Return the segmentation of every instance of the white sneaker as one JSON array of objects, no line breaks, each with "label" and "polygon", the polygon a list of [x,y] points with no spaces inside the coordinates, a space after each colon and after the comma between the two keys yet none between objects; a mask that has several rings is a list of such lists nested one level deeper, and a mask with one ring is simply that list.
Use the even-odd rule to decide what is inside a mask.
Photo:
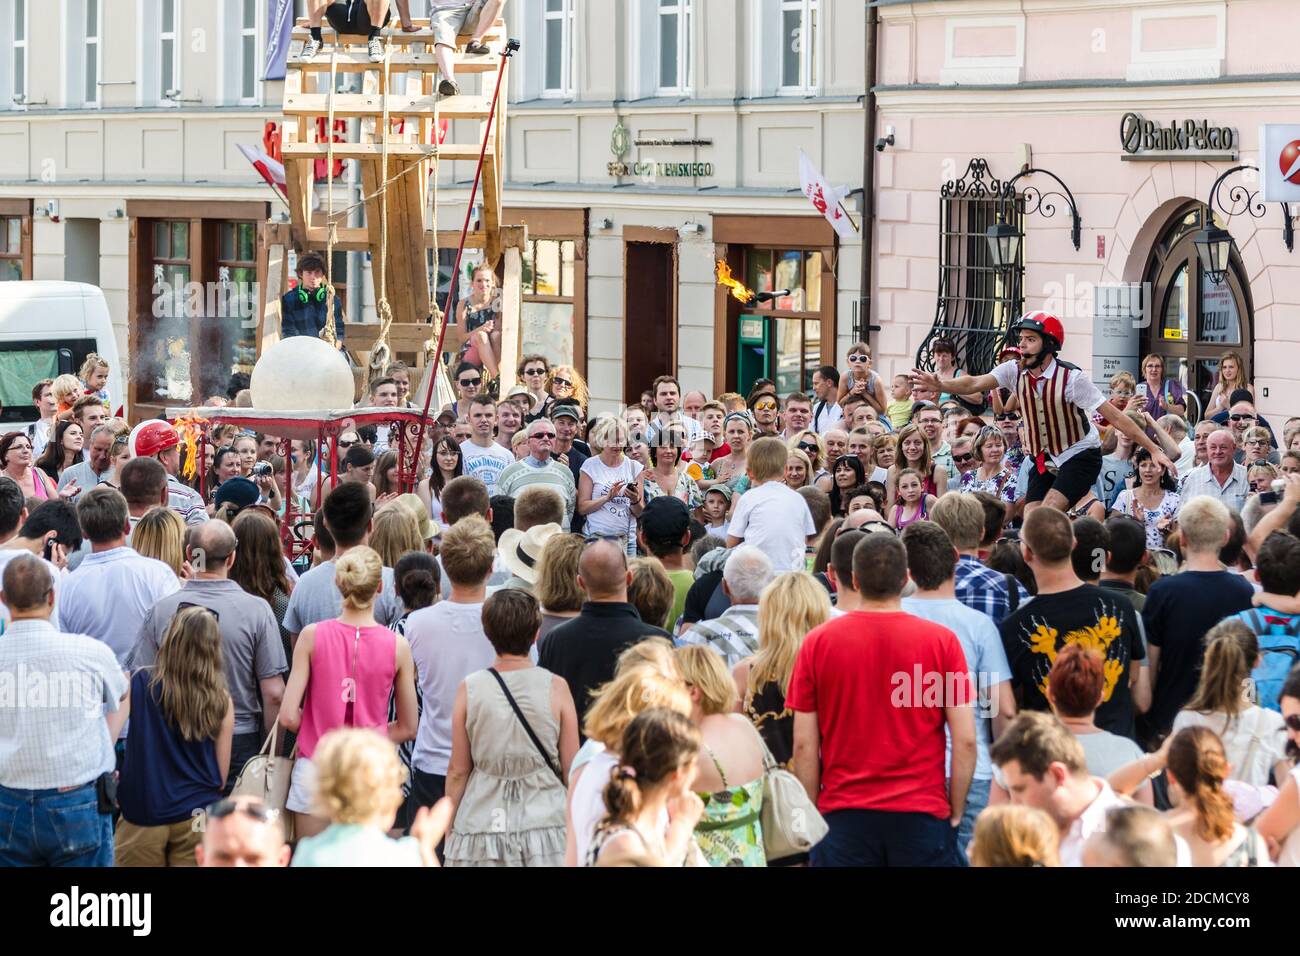
[{"label": "white sneaker", "polygon": [[310,37],[304,45],[300,54],[300,60],[305,61],[312,61],[321,50],[322,46],[322,42]]},{"label": "white sneaker", "polygon": [[382,62],[384,58],[384,47],[381,39],[378,35],[369,39],[367,45],[369,58],[371,62],[378,63]]}]

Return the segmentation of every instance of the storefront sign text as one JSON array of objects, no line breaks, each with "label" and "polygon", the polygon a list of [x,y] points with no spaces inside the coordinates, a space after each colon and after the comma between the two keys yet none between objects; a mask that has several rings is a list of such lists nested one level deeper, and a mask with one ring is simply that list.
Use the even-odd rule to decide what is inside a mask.
[{"label": "storefront sign text", "polygon": [[659,162],[610,162],[607,168],[609,176],[670,177],[713,177],[713,164],[706,162],[663,163]]},{"label": "storefront sign text", "polygon": [[1219,154],[1234,158],[1238,142],[1237,132],[1229,127],[1212,127],[1207,120],[1172,121],[1164,127],[1134,112],[1128,112],[1121,119],[1121,145],[1125,159],[1142,159],[1199,160],[1205,158],[1205,154]]}]

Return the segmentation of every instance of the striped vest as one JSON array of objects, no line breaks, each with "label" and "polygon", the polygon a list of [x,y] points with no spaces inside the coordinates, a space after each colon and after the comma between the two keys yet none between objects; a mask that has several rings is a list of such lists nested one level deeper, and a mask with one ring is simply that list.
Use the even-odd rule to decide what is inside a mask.
[{"label": "striped vest", "polygon": [[1064,396],[1071,375],[1080,372],[1077,367],[1057,360],[1055,374],[1049,379],[1043,379],[1044,387],[1041,393],[1037,390],[1034,377],[1027,371],[1021,371],[1017,384],[1017,392],[1025,423],[1025,437],[1028,454],[1036,459],[1058,455],[1087,435],[1090,427],[1084,411]]}]

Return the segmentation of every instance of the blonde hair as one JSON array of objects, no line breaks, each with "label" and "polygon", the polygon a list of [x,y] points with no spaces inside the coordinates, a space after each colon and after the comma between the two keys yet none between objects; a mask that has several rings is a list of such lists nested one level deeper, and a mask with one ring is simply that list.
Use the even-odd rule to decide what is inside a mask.
[{"label": "blonde hair", "polygon": [[753,481],[758,482],[783,479],[785,469],[789,454],[785,444],[778,438],[768,436],[753,441],[746,450],[746,464]]},{"label": "blonde hair", "polygon": [[385,567],[394,567],[402,555],[412,551],[424,551],[424,542],[419,530],[419,521],[406,505],[395,501],[383,507],[374,515],[372,532],[369,541],[370,547],[376,551]]},{"label": "blonde hair", "polygon": [[686,716],[690,715],[692,707],[690,698],[683,681],[677,676],[666,676],[658,663],[638,662],[619,669],[612,680],[603,685],[593,693],[586,715],[583,729],[586,736],[603,744],[611,751],[617,753],[621,745],[624,730],[639,713],[652,708],[667,708]]},{"label": "blonde hair", "polygon": [[803,484],[799,487],[807,487],[813,485],[813,467],[811,461],[806,453],[799,449],[795,448],[789,450],[787,454],[787,468],[790,461],[797,461],[803,464],[805,471]]},{"label": "blonde hair", "polygon": [[976,821],[972,843],[969,850],[971,865],[977,867],[1014,867],[1059,866],[1059,829],[1048,815],[1042,810],[1024,805],[1002,804],[989,807],[980,813]]},{"label": "blonde hair", "polygon": [[178,514],[169,508],[159,506],[151,509],[139,520],[131,534],[131,547],[140,555],[161,560],[179,577],[182,571],[185,524]]},{"label": "blonde hair", "polygon": [[584,377],[571,365],[559,365],[552,367],[549,371],[546,382],[545,390],[548,394],[552,394],[552,386],[555,377],[562,376],[573,384],[572,397],[585,410],[588,404],[588,387]]},{"label": "blonde hair", "polygon": [[1219,551],[1227,541],[1231,518],[1226,506],[1216,499],[1207,495],[1199,495],[1183,502],[1179,516],[1179,530],[1185,540],[1186,551]]},{"label": "blonde hair", "polygon": [[232,704],[226,682],[220,629],[212,612],[204,608],[192,607],[181,610],[173,617],[164,634],[153,665],[149,687],[159,689],[159,702],[165,718],[178,729],[183,739],[194,742],[215,738]]},{"label": "blonde hair", "polygon": [[480,585],[490,574],[496,554],[496,541],[491,527],[483,517],[476,514],[463,517],[442,535],[440,554],[444,570],[453,583],[468,586]]},{"label": "blonde hair", "polygon": [[97,370],[101,368],[107,371],[111,370],[108,362],[95,352],[88,353],[79,371],[79,377],[82,382],[88,382],[90,376]]},{"label": "blonde hair", "polygon": [[723,659],[716,651],[702,645],[689,645],[675,649],[674,654],[678,667],[687,685],[700,691],[699,704],[704,715],[724,714],[734,710],[738,697],[734,681],[728,672]]},{"label": "blonde hair", "polygon": [[337,559],[334,577],[335,584],[342,596],[344,608],[355,610],[366,610],[373,607],[382,581],[382,562],[378,553],[368,546],[359,546],[351,549]]},{"label": "blonde hair", "polygon": [[56,377],[51,384],[52,394],[58,403],[69,406],[84,393],[84,385],[76,375],[64,374]]},{"label": "blonde hair", "polygon": [[672,627],[676,622],[666,620],[672,609],[676,592],[672,581],[660,560],[652,556],[635,558],[627,563],[631,578],[627,590],[627,600],[635,607],[645,623],[657,626]]},{"label": "blonde hair", "polygon": [[768,683],[778,683],[784,696],[793,671],[795,661],[804,638],[810,631],[829,620],[832,609],[826,589],[810,576],[802,572],[787,572],[779,575],[764,589],[760,597],[757,621],[759,648],[753,658],[748,677],[746,696],[748,701]]},{"label": "blonde hair", "polygon": [[606,448],[615,445],[624,446],[628,444],[629,434],[629,428],[623,420],[613,415],[601,415],[591,426],[588,430],[588,442],[594,455],[598,455]]},{"label": "blonde hair", "polygon": [[1113,375],[1109,381],[1109,388],[1112,390],[1118,389],[1121,385],[1127,384],[1132,389],[1136,389],[1136,383],[1133,375],[1125,370],[1121,370]]},{"label": "blonde hair", "polygon": [[657,669],[660,674],[667,678],[681,678],[674,652],[674,647],[669,639],[661,637],[650,637],[624,649],[617,657],[615,671],[616,676],[626,669],[642,665],[647,665]]},{"label": "blonde hair", "polygon": [[312,763],[317,772],[316,808],[334,824],[365,824],[378,820],[386,829],[404,799],[402,789],[407,774],[392,744],[373,729],[341,728],[323,735],[312,756]]},{"label": "blonde hair", "polygon": [[548,539],[543,547],[537,566],[537,580],[534,586],[534,593],[544,610],[554,612],[579,611],[587,596],[577,578],[579,562],[584,545],[582,537],[575,534],[555,534]]}]

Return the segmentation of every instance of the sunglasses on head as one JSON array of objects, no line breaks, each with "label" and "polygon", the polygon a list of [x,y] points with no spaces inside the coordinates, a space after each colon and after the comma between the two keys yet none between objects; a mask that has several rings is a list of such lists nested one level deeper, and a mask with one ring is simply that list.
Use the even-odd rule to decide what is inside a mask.
[{"label": "sunglasses on head", "polygon": [[270,822],[276,818],[276,812],[259,802],[226,798],[208,806],[205,811],[206,816],[215,819],[222,819],[237,812],[242,813],[260,822]]},{"label": "sunglasses on head", "polygon": [[473,378],[458,379],[458,384],[463,387],[471,387],[480,385],[482,381],[481,377],[477,377]]}]

